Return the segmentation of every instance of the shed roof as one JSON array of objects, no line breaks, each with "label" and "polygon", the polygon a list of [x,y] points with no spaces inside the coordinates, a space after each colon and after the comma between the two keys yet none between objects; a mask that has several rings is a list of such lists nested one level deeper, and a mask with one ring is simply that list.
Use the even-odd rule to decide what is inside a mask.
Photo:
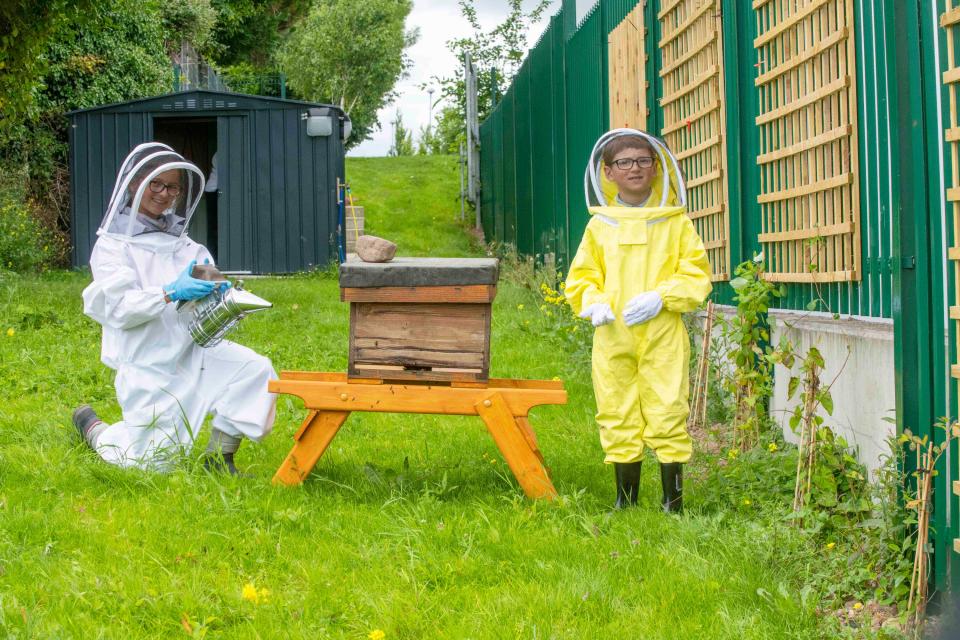
[{"label": "shed roof", "polygon": [[233,109],[267,109],[281,107],[329,108],[338,111],[342,117],[347,117],[344,111],[336,105],[309,102],[282,98],[198,89],[190,91],[177,92],[122,102],[103,105],[70,111],[67,116],[99,111],[106,112],[124,112],[128,113],[186,111],[199,111]]}]

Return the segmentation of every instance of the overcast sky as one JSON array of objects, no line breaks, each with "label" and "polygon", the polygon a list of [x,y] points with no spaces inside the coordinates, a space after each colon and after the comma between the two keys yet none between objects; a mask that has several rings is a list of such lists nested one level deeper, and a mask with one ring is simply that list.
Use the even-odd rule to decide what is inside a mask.
[{"label": "overcast sky", "polygon": [[[451,75],[459,70],[461,64],[445,46],[448,40],[471,35],[471,30],[466,20],[461,16],[458,2],[454,0],[414,0],[413,8],[407,22],[408,28],[419,27],[420,37],[417,43],[407,51],[412,62],[408,78],[401,80],[396,87],[400,95],[394,103],[387,106],[378,113],[381,130],[374,132],[372,138],[355,147],[348,155],[355,156],[385,156],[392,144],[392,122],[397,111],[401,110],[405,126],[414,132],[415,143],[421,127],[426,126],[430,116],[428,93],[418,87],[433,77]],[[484,30],[490,30],[503,21],[508,12],[506,0],[477,0],[478,17]],[[554,0],[543,19],[533,26],[528,36],[528,48],[533,46],[549,22],[549,17],[559,10],[561,0]],[[524,0],[523,6],[528,9],[534,4],[533,0]],[[435,117],[442,105],[436,105],[432,111]],[[439,97],[439,90],[433,96],[435,102]]]}]

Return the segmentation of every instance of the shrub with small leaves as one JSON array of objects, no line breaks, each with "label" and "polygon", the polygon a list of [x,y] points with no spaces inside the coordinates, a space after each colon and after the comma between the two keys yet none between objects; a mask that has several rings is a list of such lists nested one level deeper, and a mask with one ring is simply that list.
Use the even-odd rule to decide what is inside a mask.
[{"label": "shrub with small leaves", "polygon": [[775,285],[763,278],[762,255],[755,259],[743,262],[735,269],[735,276],[729,285],[734,289],[738,312],[731,320],[721,323],[724,342],[731,346],[727,356],[733,367],[733,374],[724,382],[728,392],[735,397],[735,412],[734,425],[737,431],[737,440],[742,450],[746,451],[758,443],[763,432],[768,431],[771,423],[767,410],[769,400],[773,392],[773,370],[767,312],[774,300],[785,295],[785,287]]},{"label": "shrub with small leaves", "polygon": [[9,271],[23,273],[42,271],[52,265],[69,249],[62,239],[48,232],[31,213],[29,205],[7,202],[0,205],[0,271]]}]

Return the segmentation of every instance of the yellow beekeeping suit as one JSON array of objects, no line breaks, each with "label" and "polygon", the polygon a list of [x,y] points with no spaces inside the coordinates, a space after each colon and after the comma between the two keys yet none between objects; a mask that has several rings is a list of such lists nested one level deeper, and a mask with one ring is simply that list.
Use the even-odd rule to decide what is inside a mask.
[{"label": "yellow beekeeping suit", "polygon": [[[647,207],[609,206],[590,208],[591,217],[565,282],[565,293],[576,314],[594,303],[608,303],[616,316],[616,321],[596,328],[593,345],[592,372],[601,442],[607,463],[625,463],[640,460],[646,447],[653,448],[660,463],[688,462],[693,447],[687,431],[689,339],[680,314],[696,309],[711,292],[710,267],[703,244],[683,206],[678,205],[675,170],[667,168],[668,182],[664,184],[662,168],[657,174],[648,202],[660,203],[664,188],[668,189],[667,206]],[[656,289],[664,304],[659,314],[647,322],[629,327],[623,322],[623,308],[635,295]]]}]

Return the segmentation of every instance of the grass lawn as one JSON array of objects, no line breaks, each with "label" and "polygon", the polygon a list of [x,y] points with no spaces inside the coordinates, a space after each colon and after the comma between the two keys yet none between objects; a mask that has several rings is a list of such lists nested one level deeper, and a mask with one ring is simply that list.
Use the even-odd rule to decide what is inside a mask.
[{"label": "grass lawn", "polygon": [[[601,463],[587,361],[569,357],[555,335],[541,331],[537,293],[511,278],[502,282],[494,310],[492,376],[564,379],[571,398],[568,406],[535,408],[530,417],[561,497],[554,504],[526,501],[478,418],[354,413],[302,488],[274,488],[269,480],[288,450],[304,413],[299,399],[280,397],[275,432],[260,446],[243,445],[237,463],[255,476],[244,480],[206,475],[196,464],[200,448],[175,471],[164,475],[110,468],[74,440],[69,413],[80,403],[90,401],[108,421],[119,418],[110,372],[99,361],[99,326],[82,315],[80,293],[90,278],[86,273],[56,272],[37,277],[0,279],[0,632],[3,638],[365,638],[406,639],[431,638],[499,638],[788,639],[832,637],[833,625],[817,612],[820,596],[804,586],[820,564],[821,552],[796,532],[737,506],[742,496],[705,499],[717,491],[701,468],[686,485],[687,514],[670,518],[659,513],[659,475],[652,461],[644,465],[641,507],[612,514],[613,471]],[[367,210],[369,232],[399,241],[402,255],[480,255],[458,223],[456,163],[452,158],[348,159],[348,178]],[[344,371],[347,363],[348,312],[333,275],[311,275],[251,280],[248,288],[276,304],[273,310],[248,318],[234,339],[270,357],[277,369]]]}]

